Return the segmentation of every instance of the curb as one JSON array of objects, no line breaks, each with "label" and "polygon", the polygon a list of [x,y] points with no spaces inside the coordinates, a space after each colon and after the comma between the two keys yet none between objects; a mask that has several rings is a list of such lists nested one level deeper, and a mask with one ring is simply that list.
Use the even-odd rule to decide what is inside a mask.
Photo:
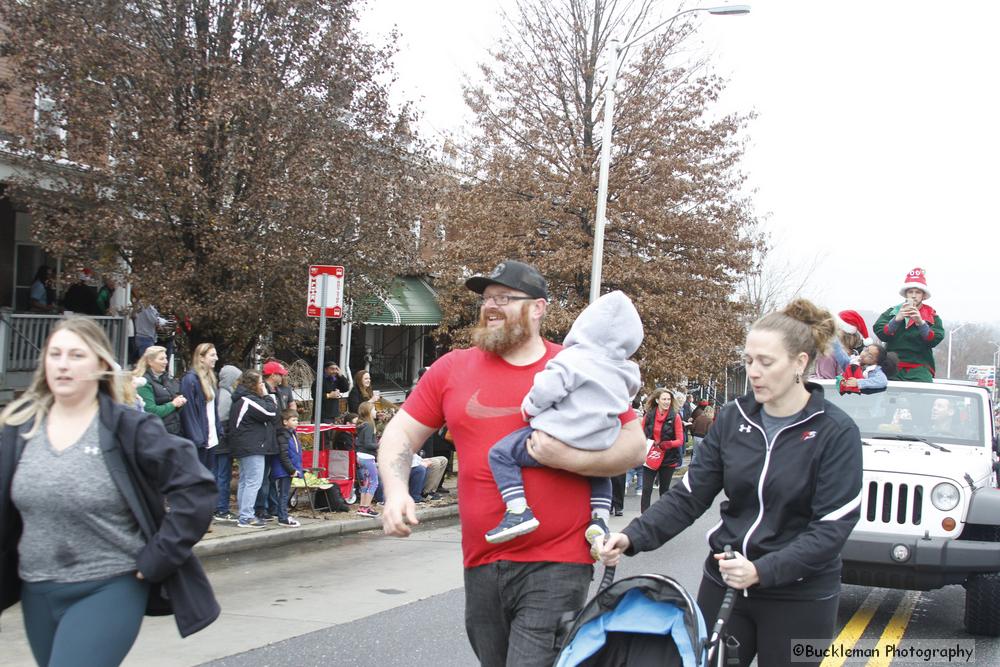
[{"label": "curb", "polygon": [[[333,522],[327,521],[305,525],[295,529],[281,529],[277,528],[251,531],[245,534],[215,538],[198,542],[193,549],[193,553],[200,558],[217,556],[264,548],[276,547],[303,541],[381,529],[381,521],[377,518],[359,518],[350,520]],[[417,510],[417,518],[422,522],[458,516],[458,504],[454,503],[450,505]]]}]

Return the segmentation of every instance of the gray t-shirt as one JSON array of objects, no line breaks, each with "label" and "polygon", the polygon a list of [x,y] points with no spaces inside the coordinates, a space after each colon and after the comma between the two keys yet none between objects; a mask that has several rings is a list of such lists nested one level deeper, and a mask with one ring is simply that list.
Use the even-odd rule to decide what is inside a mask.
[{"label": "gray t-shirt", "polygon": [[761,416],[762,424],[769,444],[772,443],[775,436],[781,429],[804,418],[805,414],[805,409],[788,417],[775,417],[768,414],[765,409],[761,409]]},{"label": "gray t-shirt", "polygon": [[52,581],[65,583],[97,580],[135,571],[137,555],[145,544],[141,531],[119,490],[111,478],[100,447],[98,418],[96,416],[78,441],[60,452],[52,447],[46,433],[47,420],[26,443],[12,481],[11,498],[22,517],[24,528],[19,544],[19,577],[27,582]]}]

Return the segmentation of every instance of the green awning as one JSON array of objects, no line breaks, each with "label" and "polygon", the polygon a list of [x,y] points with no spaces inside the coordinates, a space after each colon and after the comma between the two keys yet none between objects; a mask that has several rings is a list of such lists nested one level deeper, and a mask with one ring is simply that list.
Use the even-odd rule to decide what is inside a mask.
[{"label": "green awning", "polygon": [[372,314],[363,323],[369,325],[396,326],[436,326],[440,324],[442,315],[437,303],[436,293],[423,278],[407,276],[395,279],[387,299],[381,299],[381,309],[375,308]]}]

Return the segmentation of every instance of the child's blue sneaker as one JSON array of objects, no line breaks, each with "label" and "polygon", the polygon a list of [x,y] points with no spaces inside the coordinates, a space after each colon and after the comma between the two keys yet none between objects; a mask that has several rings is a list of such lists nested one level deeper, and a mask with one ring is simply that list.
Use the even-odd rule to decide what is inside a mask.
[{"label": "child's blue sneaker", "polygon": [[522,512],[517,514],[507,510],[499,525],[486,533],[485,538],[487,542],[495,544],[505,542],[533,531],[540,525],[538,520],[534,516],[529,507]]}]

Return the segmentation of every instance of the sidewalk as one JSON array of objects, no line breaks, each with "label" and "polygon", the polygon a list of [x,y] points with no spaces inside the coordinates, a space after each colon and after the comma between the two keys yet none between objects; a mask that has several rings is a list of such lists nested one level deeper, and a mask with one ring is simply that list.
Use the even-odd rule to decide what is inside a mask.
[{"label": "sidewalk", "polygon": [[[308,509],[296,509],[289,513],[302,524],[297,528],[280,527],[276,522],[270,522],[267,527],[255,529],[237,528],[235,523],[224,523],[213,521],[212,532],[206,534],[194,548],[194,553],[200,557],[207,557],[278,546],[320,538],[381,529],[380,518],[363,517],[356,514],[357,505],[353,504],[349,513],[316,512],[316,518],[312,517]],[[445,481],[450,494],[436,501],[428,501],[417,506],[417,517],[422,522],[458,516],[457,490],[454,486],[455,477]],[[687,470],[686,465],[675,470],[674,479],[680,479]]]},{"label": "sidewalk", "polygon": [[[300,522],[302,526],[295,528],[280,527],[276,522],[271,522],[264,528],[238,528],[235,523],[225,523],[213,521],[212,528],[194,548],[194,552],[199,558],[279,546],[304,541],[377,529],[381,529],[381,519],[376,517],[365,517],[355,514],[358,505],[354,504],[349,512],[342,513],[330,512],[316,512],[316,518],[312,517],[309,509],[291,511],[290,515]],[[417,505],[417,519],[422,522],[458,516],[457,492],[452,486],[450,494],[436,501],[429,501]]]}]

